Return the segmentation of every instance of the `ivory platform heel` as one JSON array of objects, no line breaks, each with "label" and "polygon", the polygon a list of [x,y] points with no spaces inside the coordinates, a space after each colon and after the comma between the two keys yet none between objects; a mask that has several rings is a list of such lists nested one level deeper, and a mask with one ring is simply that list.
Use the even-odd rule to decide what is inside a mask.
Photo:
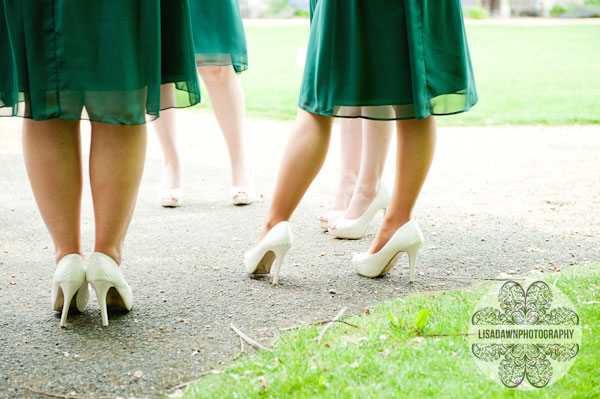
[{"label": "ivory platform heel", "polygon": [[124,277],[121,269],[112,258],[102,253],[95,252],[88,258],[87,275],[87,279],[94,289],[97,295],[101,314],[103,327],[108,327],[109,323],[108,318],[108,309],[122,311],[130,311],[132,307],[133,298],[131,289]]},{"label": "ivory platform heel", "polygon": [[56,311],[61,311],[60,328],[64,328],[66,324],[68,313],[70,309],[82,312],[84,311],[89,299],[89,291],[86,279],[85,263],[82,257],[78,254],[70,254],[63,257],[58,263],[54,275],[52,283],[52,308]]},{"label": "ivory platform heel", "polygon": [[408,255],[409,259],[409,282],[413,283],[417,255],[423,241],[423,235],[421,230],[415,221],[409,221],[398,229],[381,250],[374,254],[370,254],[366,252],[360,253],[355,253],[353,259],[353,264],[356,272],[363,276],[373,278],[386,274],[394,267],[398,260],[405,251]]},{"label": "ivory platform heel", "polygon": [[250,274],[270,274],[274,263],[274,276],[272,284],[277,285],[280,271],[284,258],[291,247],[293,240],[292,233],[289,222],[285,221],[279,223],[272,228],[256,247],[246,252],[245,257],[245,265],[246,271]]}]

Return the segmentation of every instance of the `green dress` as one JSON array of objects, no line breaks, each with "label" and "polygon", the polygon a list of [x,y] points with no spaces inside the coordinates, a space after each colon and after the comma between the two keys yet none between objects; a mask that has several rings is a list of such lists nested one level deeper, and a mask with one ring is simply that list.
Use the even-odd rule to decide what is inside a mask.
[{"label": "green dress", "polygon": [[312,19],[306,64],[299,101],[299,107],[312,113],[337,117],[359,117],[378,120],[423,119],[431,115],[446,115],[468,111],[478,100],[463,19],[460,0],[311,0]]},{"label": "green dress", "polygon": [[248,68],[247,43],[242,20],[242,16],[238,0],[190,0],[190,8],[194,38],[194,49],[196,56],[196,61],[198,66],[209,65],[224,66],[231,65],[235,68],[236,72],[240,73]]},{"label": "green dress", "polygon": [[[192,34],[188,0],[0,0],[0,116],[21,116],[38,120],[57,118],[80,120],[84,119],[111,124],[136,125],[158,117],[161,109],[195,105],[201,100],[194,59]],[[181,92],[175,100],[161,99],[161,85],[173,85]]]}]

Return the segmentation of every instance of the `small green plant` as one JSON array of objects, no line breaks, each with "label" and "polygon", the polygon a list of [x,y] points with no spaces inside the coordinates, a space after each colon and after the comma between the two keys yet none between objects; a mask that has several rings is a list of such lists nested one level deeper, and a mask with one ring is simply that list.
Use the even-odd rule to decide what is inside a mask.
[{"label": "small green plant", "polygon": [[419,336],[427,323],[428,318],[431,311],[430,309],[423,309],[421,310],[420,310],[416,317],[415,322],[415,330]]},{"label": "small green plant", "polygon": [[422,335],[422,332],[427,323],[431,310],[429,309],[421,309],[416,316],[412,325],[408,324],[405,320],[391,315],[388,315],[393,332],[398,332],[402,330],[416,333],[418,335]]}]

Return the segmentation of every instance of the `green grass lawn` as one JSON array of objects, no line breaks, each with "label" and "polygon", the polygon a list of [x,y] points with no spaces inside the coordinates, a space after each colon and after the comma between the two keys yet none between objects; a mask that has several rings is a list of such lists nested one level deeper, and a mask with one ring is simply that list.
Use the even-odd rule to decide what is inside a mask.
[{"label": "green grass lawn", "polygon": [[[472,111],[463,115],[439,118],[442,125],[563,124],[581,124],[600,123],[600,26],[480,26],[468,26],[471,51],[477,80],[480,102]],[[296,62],[297,48],[306,44],[308,37],[308,27],[256,27],[247,28],[250,62],[250,69],[241,75],[246,97],[248,117],[288,120],[295,119],[297,99],[302,73]],[[206,109],[208,96],[203,90],[204,102],[199,108]]]},{"label": "green grass lawn", "polygon": [[[358,327],[338,323],[329,330],[320,344],[315,341],[322,326],[307,326],[285,333],[275,341],[272,353],[262,351],[252,356],[245,356],[228,368],[216,374],[209,374],[186,391],[184,398],[372,398],[406,397],[411,398],[596,398],[600,397],[600,341],[597,336],[600,323],[600,304],[585,302],[598,301],[600,294],[600,264],[590,264],[584,266],[572,267],[562,272],[556,285],[575,305],[583,330],[580,352],[572,368],[562,379],[549,387],[529,392],[510,390],[489,379],[480,372],[471,353],[468,338],[456,334],[468,331],[470,318],[478,301],[487,291],[489,283],[469,290],[417,294],[401,297],[379,305],[368,314],[343,320]],[[416,318],[425,309],[429,310],[429,317],[420,330],[422,334],[451,334],[443,337],[427,337],[419,342],[414,327]],[[546,275],[545,281],[553,282],[560,274]]]}]

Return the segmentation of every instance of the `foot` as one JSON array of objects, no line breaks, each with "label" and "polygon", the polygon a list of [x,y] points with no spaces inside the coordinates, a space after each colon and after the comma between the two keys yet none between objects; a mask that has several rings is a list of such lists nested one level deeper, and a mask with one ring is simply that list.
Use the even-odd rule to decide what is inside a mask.
[{"label": "foot", "polygon": [[340,179],[338,185],[336,196],[333,203],[332,209],[339,210],[345,210],[349,205],[353,195],[355,188],[356,182],[358,177],[357,173],[349,172],[343,174]]},{"label": "foot", "polygon": [[181,206],[183,201],[183,193],[181,185],[181,165],[178,163],[166,163],[163,167],[163,172],[161,184],[161,190],[159,196],[161,206],[168,208],[172,208]]},{"label": "foot", "polygon": [[351,200],[344,216],[347,219],[356,219],[362,216],[365,212],[373,200],[377,193],[380,183],[375,183],[377,184],[369,185],[361,184],[356,188],[354,192]]},{"label": "foot", "polygon": [[[352,196],[349,204],[344,214],[343,218],[349,220],[354,220],[359,218],[364,215],[376,196],[379,184],[372,186],[361,185],[356,188]],[[336,230],[337,226],[336,222],[334,222],[329,225],[329,230]]]},{"label": "foot", "polygon": [[242,166],[232,169],[232,179],[231,194],[234,205],[248,205],[252,203],[256,200],[256,192],[251,172],[244,162]]},{"label": "foot", "polygon": [[281,223],[281,222],[288,221],[280,218],[276,218],[278,219],[272,219],[274,220],[267,219],[263,225],[257,242],[256,243],[257,246],[269,232],[271,229]]},{"label": "foot", "polygon": [[391,238],[397,230],[410,220],[410,218],[403,218],[395,220],[388,218],[384,218],[383,222],[378,231],[375,238],[372,243],[371,247],[368,251],[368,254],[374,254],[380,251]]}]

